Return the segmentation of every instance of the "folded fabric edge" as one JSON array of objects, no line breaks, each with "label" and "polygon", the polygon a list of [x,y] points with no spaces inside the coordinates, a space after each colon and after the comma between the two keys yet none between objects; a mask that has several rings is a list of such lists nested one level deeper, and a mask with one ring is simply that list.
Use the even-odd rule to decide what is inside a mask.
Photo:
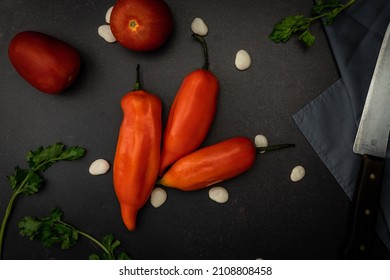
[{"label": "folded fabric edge", "polygon": [[[317,112],[315,115],[312,111],[317,111],[317,108],[324,102],[329,103],[328,99],[340,98],[343,93],[346,97],[346,89],[342,79],[339,79],[324,92],[313,100],[299,111],[292,116],[294,121],[305,137],[323,162],[335,178],[346,194],[351,200],[353,195],[354,181],[347,181],[345,175],[341,172],[338,164],[332,159],[333,157],[329,155],[329,147],[325,147],[323,143],[330,142],[335,142],[331,139],[332,135],[329,131],[324,131],[322,128],[323,124],[318,123],[316,120],[316,116],[321,114]],[[352,145],[351,148],[351,152],[344,150],[349,156],[354,156],[352,152]],[[335,96],[336,93],[339,97]],[[316,125],[314,126],[314,121]]]}]

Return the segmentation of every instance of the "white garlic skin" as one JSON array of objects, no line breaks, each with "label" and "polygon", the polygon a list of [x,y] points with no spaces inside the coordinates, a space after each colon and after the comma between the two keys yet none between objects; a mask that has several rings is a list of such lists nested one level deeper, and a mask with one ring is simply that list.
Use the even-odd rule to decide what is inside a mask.
[{"label": "white garlic skin", "polygon": [[296,182],[302,180],[304,177],[306,172],[304,167],[300,165],[296,166],[295,166],[292,171],[290,177],[291,181]]},{"label": "white garlic skin", "polygon": [[114,6],[111,6],[107,11],[105,16],[105,20],[107,24],[108,23],[109,24],[110,22],[111,14]]},{"label": "white garlic skin", "polygon": [[202,36],[206,36],[208,32],[208,27],[204,21],[200,18],[196,18],[192,21],[191,26],[191,28],[192,32],[198,35]]},{"label": "white garlic skin", "polygon": [[106,42],[111,43],[117,42],[116,41],[116,39],[113,34],[111,30],[110,25],[101,25],[98,29],[98,33]]},{"label": "white garlic skin", "polygon": [[106,173],[107,173],[110,168],[110,164],[106,160],[102,159],[97,159],[90,165],[89,169],[89,173],[92,175],[102,175]]},{"label": "white garlic skin", "polygon": [[216,186],[218,187],[212,187],[209,191],[209,195],[210,199],[216,202],[221,203],[225,203],[228,201],[229,197],[229,195],[226,189],[222,187]]},{"label": "white garlic skin", "polygon": [[157,188],[154,188],[151,194],[150,201],[153,207],[157,208],[161,206],[166,202],[167,198],[167,194],[165,190],[159,187],[155,187]]},{"label": "white garlic skin", "polygon": [[251,65],[251,58],[248,52],[247,51],[242,49],[243,50],[239,50],[236,54],[235,61],[235,65],[238,70],[244,70],[248,69]]},{"label": "white garlic skin", "polygon": [[[255,145],[257,148],[268,147],[268,138],[267,140],[266,136],[262,135],[259,134],[258,136],[257,134],[254,140]],[[266,151],[261,151],[261,153],[263,153]]]}]

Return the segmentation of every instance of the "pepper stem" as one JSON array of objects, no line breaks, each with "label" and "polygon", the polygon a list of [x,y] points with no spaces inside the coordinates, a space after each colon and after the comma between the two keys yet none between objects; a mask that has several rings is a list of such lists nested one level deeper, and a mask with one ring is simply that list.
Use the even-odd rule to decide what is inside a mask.
[{"label": "pepper stem", "polygon": [[141,65],[137,64],[136,71],[137,72],[136,75],[136,81],[134,91],[138,90],[142,90],[141,84],[140,81],[140,66]]},{"label": "pepper stem", "polygon": [[207,45],[204,39],[204,37],[194,33],[193,35],[192,33],[192,37],[198,40],[202,44],[204,52],[205,61],[203,66],[202,69],[207,70],[208,70],[209,66],[208,51]]},{"label": "pepper stem", "polygon": [[282,149],[286,148],[290,148],[295,147],[295,144],[278,144],[280,145],[276,145],[264,147],[257,147],[256,150],[258,153],[270,151]]}]

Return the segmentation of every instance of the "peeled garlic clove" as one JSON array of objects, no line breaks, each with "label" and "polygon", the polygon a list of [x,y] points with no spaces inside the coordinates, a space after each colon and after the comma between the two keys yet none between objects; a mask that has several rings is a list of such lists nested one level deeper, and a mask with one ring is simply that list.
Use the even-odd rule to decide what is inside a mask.
[{"label": "peeled garlic clove", "polygon": [[110,165],[106,160],[102,159],[97,159],[90,165],[89,169],[89,173],[92,175],[101,175],[107,173],[110,167]]},{"label": "peeled garlic clove", "polygon": [[[256,135],[255,139],[254,140],[255,146],[259,148],[266,147],[268,147],[268,142],[267,138],[263,135]],[[262,153],[266,152],[264,151],[260,152]]]},{"label": "peeled garlic clove", "polygon": [[305,168],[303,166],[299,165],[295,167],[294,167],[291,173],[290,177],[293,182],[296,182],[302,180],[305,175]]},{"label": "peeled garlic clove", "polygon": [[106,41],[110,43],[112,43],[116,42],[116,39],[112,33],[110,26],[111,25],[101,25],[98,29],[98,34]]},{"label": "peeled garlic clove", "polygon": [[167,194],[165,190],[159,187],[155,187],[157,188],[154,188],[151,194],[150,201],[153,207],[157,208],[164,204],[167,198]]},{"label": "peeled garlic clove", "polygon": [[235,60],[235,65],[238,70],[244,70],[248,69],[251,65],[251,58],[248,52],[244,50],[239,50],[236,55]]},{"label": "peeled garlic clove", "polygon": [[192,21],[191,26],[191,28],[192,32],[198,35],[202,36],[206,36],[208,32],[208,28],[204,21],[200,18],[196,18]]},{"label": "peeled garlic clove", "polygon": [[111,7],[107,10],[105,17],[105,21],[109,24],[110,23],[110,19],[113,8],[113,6]]},{"label": "peeled garlic clove", "polygon": [[214,201],[220,203],[225,203],[228,201],[229,197],[229,195],[226,189],[222,187],[211,187],[209,191],[209,197]]}]

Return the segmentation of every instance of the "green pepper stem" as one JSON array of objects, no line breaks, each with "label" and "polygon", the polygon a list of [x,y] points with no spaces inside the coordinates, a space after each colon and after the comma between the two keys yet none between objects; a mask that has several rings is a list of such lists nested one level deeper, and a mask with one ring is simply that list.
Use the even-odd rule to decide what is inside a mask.
[{"label": "green pepper stem", "polygon": [[204,52],[205,61],[203,66],[202,69],[207,70],[208,70],[209,66],[208,50],[206,42],[204,39],[204,37],[196,34],[192,34],[192,37],[198,40],[202,44]]},{"label": "green pepper stem", "polygon": [[278,144],[280,145],[276,145],[264,147],[257,147],[256,150],[258,153],[270,151],[282,149],[286,148],[290,148],[295,147],[295,144]]},{"label": "green pepper stem", "polygon": [[137,64],[136,71],[136,81],[134,91],[138,90],[142,90],[140,79],[140,66],[141,65]]}]

